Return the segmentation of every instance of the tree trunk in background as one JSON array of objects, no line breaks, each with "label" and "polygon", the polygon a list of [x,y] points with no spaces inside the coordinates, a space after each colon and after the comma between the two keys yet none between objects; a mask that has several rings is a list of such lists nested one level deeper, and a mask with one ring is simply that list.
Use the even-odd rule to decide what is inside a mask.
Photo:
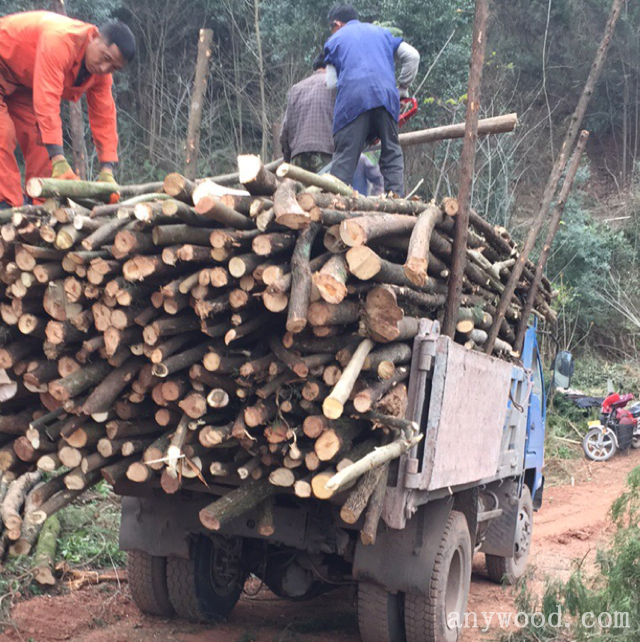
[{"label": "tree trunk in background", "polygon": [[476,0],[474,27],[468,89],[467,106],[464,141],[460,161],[460,172],[458,202],[459,208],[455,221],[455,227],[451,271],[445,316],[442,333],[453,338],[458,318],[465,269],[471,195],[475,163],[476,145],[478,134],[478,114],[481,89],[482,74],[486,45],[486,27],[489,13],[488,0]]},{"label": "tree trunk in background", "polygon": [[487,341],[485,345],[485,353],[491,355],[506,311],[510,303],[529,255],[535,244],[538,234],[547,215],[558,185],[576,141],[588,105],[600,75],[617,22],[622,10],[623,0],[613,0],[610,14],[599,46],[586,83],[575,110],[573,114],[560,151],[548,180],[537,214],[529,230],[523,247],[513,268],[494,316],[493,324]]},{"label": "tree trunk in background", "polygon": [[201,29],[199,36],[198,53],[188,127],[186,146],[184,176],[192,181],[196,178],[197,164],[200,142],[200,133],[204,96],[206,88],[209,63],[212,51],[213,31],[209,29]]},{"label": "tree trunk in background", "polygon": [[260,30],[260,17],[259,12],[260,0],[254,0],[254,19],[255,33],[257,45],[257,53],[259,73],[259,82],[261,105],[261,120],[262,134],[261,157],[266,163],[268,150],[268,123],[266,101],[265,90],[264,67],[264,63]]},{"label": "tree trunk in background", "polygon": [[[86,180],[87,176],[87,168],[86,166],[87,154],[86,144],[84,134],[84,117],[82,107],[82,102],[81,100],[76,103],[69,102],[70,126],[72,142],[73,162],[74,169],[76,173],[82,180]],[[65,0],[53,0],[52,5],[52,10],[57,13],[67,16]]]}]

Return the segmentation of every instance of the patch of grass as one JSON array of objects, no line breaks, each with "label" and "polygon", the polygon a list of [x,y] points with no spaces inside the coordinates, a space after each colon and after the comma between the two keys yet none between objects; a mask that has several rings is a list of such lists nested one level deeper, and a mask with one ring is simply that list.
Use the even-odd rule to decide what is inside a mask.
[{"label": "patch of grass", "polygon": [[607,386],[609,379],[616,391],[639,393],[640,387],[640,364],[632,360],[616,362],[604,359],[599,355],[587,352],[575,360],[575,370],[571,386],[593,396],[604,396],[607,392]]},{"label": "patch of grass", "polygon": [[62,528],[58,549],[58,558],[71,564],[95,567],[116,566],[125,566],[126,554],[118,549],[118,535],[120,520],[120,502],[110,491],[106,482],[101,482],[90,492],[82,496],[79,502],[72,504],[59,514]]}]

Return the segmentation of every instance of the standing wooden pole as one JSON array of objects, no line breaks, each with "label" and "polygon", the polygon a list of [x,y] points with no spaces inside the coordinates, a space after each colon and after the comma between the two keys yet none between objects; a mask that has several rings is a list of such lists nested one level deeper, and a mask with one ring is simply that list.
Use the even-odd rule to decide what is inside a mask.
[{"label": "standing wooden pole", "polygon": [[204,94],[206,89],[210,58],[212,53],[213,31],[209,29],[201,29],[199,34],[198,51],[193,91],[191,102],[187,136],[184,175],[188,180],[195,180],[197,173],[197,161],[199,152],[201,123]]},{"label": "standing wooden pole", "polygon": [[558,230],[568,196],[571,190],[589,135],[589,131],[583,130],[580,135],[577,145],[570,162],[565,179],[560,192],[559,197],[553,210],[546,238],[539,258],[537,263],[533,281],[530,287],[523,312],[520,319],[514,349],[517,353],[521,352],[525,334],[528,324],[528,319],[533,309],[536,296],[553,241]]},{"label": "standing wooden pole", "polygon": [[[87,180],[87,171],[86,164],[87,154],[86,143],[84,133],[84,117],[82,107],[82,102],[69,102],[70,124],[74,170],[81,180]],[[52,10],[64,16],[68,16],[66,8],[65,0],[54,0],[52,4]]]},{"label": "standing wooden pole", "polygon": [[471,194],[475,162],[476,143],[478,134],[478,116],[482,76],[486,45],[486,27],[489,13],[488,0],[476,0],[473,38],[469,78],[464,142],[460,161],[459,192],[458,198],[459,210],[456,217],[451,270],[446,309],[442,331],[447,336],[454,337],[460,303],[465,268]]},{"label": "standing wooden pole", "polygon": [[529,229],[524,246],[513,268],[493,318],[493,322],[485,348],[485,354],[491,354],[507,309],[510,304],[525,264],[533,248],[554,196],[559,182],[567,164],[571,151],[574,147],[588,105],[600,75],[617,21],[621,12],[623,0],[614,0],[601,42],[599,46],[586,83],[573,115],[560,151],[548,180],[537,215]]}]

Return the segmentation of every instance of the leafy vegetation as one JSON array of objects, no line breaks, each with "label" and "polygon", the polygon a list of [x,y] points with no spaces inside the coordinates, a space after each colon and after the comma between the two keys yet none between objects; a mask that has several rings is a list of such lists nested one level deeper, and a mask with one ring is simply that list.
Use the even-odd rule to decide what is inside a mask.
[{"label": "leafy vegetation", "polygon": [[[640,467],[636,467],[628,477],[627,488],[612,506],[611,515],[616,529],[611,545],[597,554],[598,574],[590,575],[579,563],[567,581],[548,581],[543,597],[539,600],[531,593],[524,582],[520,588],[517,601],[517,609],[526,613],[541,612],[545,614],[545,625],[536,626],[530,622],[526,627],[503,637],[504,642],[621,642],[638,640],[640,636],[640,603],[637,598],[640,586]],[[555,618],[549,623],[549,615],[558,612],[558,608],[563,615],[562,627],[555,626]]]}]

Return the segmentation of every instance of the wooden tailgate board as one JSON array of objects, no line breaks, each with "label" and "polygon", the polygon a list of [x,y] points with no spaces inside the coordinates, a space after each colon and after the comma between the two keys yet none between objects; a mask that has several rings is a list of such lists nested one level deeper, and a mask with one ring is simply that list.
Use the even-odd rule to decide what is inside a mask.
[{"label": "wooden tailgate board", "polygon": [[421,484],[420,488],[427,490],[446,488],[477,481],[495,476],[499,468],[503,430],[507,416],[512,375],[515,366],[510,363],[469,350],[445,337],[438,340],[429,409]]}]

